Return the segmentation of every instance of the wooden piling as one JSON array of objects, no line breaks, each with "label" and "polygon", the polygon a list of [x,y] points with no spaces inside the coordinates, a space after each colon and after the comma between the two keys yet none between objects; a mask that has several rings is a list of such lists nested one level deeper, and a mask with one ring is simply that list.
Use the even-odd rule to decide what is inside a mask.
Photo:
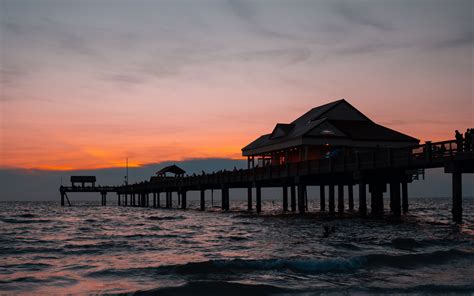
[{"label": "wooden piling", "polygon": [[167,190],[166,195],[166,199],[165,204],[166,202],[166,208],[168,208],[168,209],[172,207],[172,196],[171,198],[172,192],[168,192]]},{"label": "wooden piling", "polygon": [[326,210],[325,207],[325,189],[324,185],[320,185],[320,211],[324,211],[323,212]]},{"label": "wooden piling", "polygon": [[462,210],[463,212],[462,205],[462,173],[458,172],[454,172],[453,174],[452,172],[452,218],[454,222],[458,223],[462,222]]},{"label": "wooden piling", "polygon": [[335,189],[333,184],[329,185],[329,212],[331,215],[335,213]]},{"label": "wooden piling", "polygon": [[228,211],[229,209],[229,188],[225,186],[222,188],[221,201],[221,209],[225,211]]},{"label": "wooden piling", "polygon": [[349,207],[349,211],[353,211],[354,209],[354,201],[353,186],[354,185],[350,184],[348,186],[348,199]]},{"label": "wooden piling", "polygon": [[200,191],[200,210],[203,211],[205,210],[205,191],[206,190],[202,189]]},{"label": "wooden piling", "polygon": [[300,214],[306,213],[305,212],[305,192],[306,186],[303,184],[299,184],[298,187],[298,210]]},{"label": "wooden piling", "polygon": [[291,211],[294,212],[296,211],[296,194],[295,185],[291,185],[290,189],[291,207]]},{"label": "wooden piling", "polygon": [[282,188],[283,192],[283,212],[287,212],[288,210],[288,188],[287,186],[283,186]]},{"label": "wooden piling", "polygon": [[364,182],[360,182],[359,185],[359,215],[363,217],[366,216],[367,212],[366,190],[366,185]]},{"label": "wooden piling", "polygon": [[394,216],[399,217],[401,213],[401,200],[400,189],[400,185],[399,181],[392,181],[390,184],[390,208],[391,212]]},{"label": "wooden piling", "polygon": [[407,213],[409,208],[408,197],[408,185],[407,181],[403,180],[401,184],[402,194],[402,203],[403,213]]},{"label": "wooden piling", "polygon": [[181,207],[182,209],[186,209],[187,205],[187,193],[186,191],[182,191],[181,194]]},{"label": "wooden piling", "polygon": [[252,186],[251,186],[247,188],[247,196],[248,194],[247,203],[247,209],[249,212],[252,211],[253,206],[252,203]]},{"label": "wooden piling", "polygon": [[393,181],[391,182],[390,183],[390,211],[394,216],[399,217],[401,213],[400,192],[400,182],[398,181]]},{"label": "wooden piling", "polygon": [[338,212],[339,214],[343,214],[344,212],[344,185],[340,184],[339,186],[338,184]]},{"label": "wooden piling", "polygon": [[374,182],[376,183],[371,184],[370,188],[371,194],[371,214],[374,215],[383,215],[384,209],[383,198],[383,194],[385,186],[385,183],[378,182]]},{"label": "wooden piling", "polygon": [[257,185],[256,188],[256,211],[257,213],[261,213],[261,187]]}]

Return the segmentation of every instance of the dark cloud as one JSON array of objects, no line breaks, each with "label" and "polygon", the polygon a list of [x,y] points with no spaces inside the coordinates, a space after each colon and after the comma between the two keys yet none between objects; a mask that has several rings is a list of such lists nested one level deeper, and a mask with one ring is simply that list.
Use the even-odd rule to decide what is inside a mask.
[{"label": "dark cloud", "polygon": [[244,52],[236,55],[241,59],[245,61],[249,61],[253,62],[268,59],[279,61],[290,64],[294,64],[306,61],[311,57],[311,51],[307,49],[301,48],[284,48],[280,49],[275,49],[252,51]]},{"label": "dark cloud", "polygon": [[[125,168],[111,168],[109,169],[83,170],[69,171],[35,170],[11,169],[0,169],[0,178],[2,181],[2,188],[0,197],[0,201],[11,200],[58,200],[58,189],[61,183],[68,184],[71,175],[93,175],[97,176],[98,184],[103,185],[119,185],[123,183],[125,172]],[[158,169],[171,164],[177,164],[190,174],[194,173],[199,174],[203,170],[207,172],[217,171],[223,169],[231,170],[235,167],[242,168],[246,165],[246,161],[227,159],[212,158],[210,159],[191,159],[183,161],[170,161],[153,164],[148,164],[138,168],[129,168],[129,179],[131,183],[138,182],[149,179]],[[72,199],[81,198],[77,196],[71,196]]]},{"label": "dark cloud", "polygon": [[388,31],[393,29],[392,25],[387,22],[382,20],[377,17],[372,15],[370,8],[370,3],[354,2],[334,2],[333,7],[334,11],[350,23],[353,24],[370,28],[380,31]]},{"label": "dark cloud", "polygon": [[437,49],[446,49],[460,47],[470,47],[472,51],[472,46],[474,46],[474,39],[472,29],[473,31],[472,27],[471,30],[466,31],[458,33],[455,33],[454,36],[448,36],[450,37],[443,39],[445,40],[438,40],[431,42],[427,44],[427,47]]},{"label": "dark cloud", "polygon": [[230,8],[230,11],[234,13],[235,16],[242,20],[244,24],[248,26],[252,31],[258,35],[268,38],[273,38],[292,39],[296,38],[293,35],[269,29],[265,25],[261,23],[259,16],[259,6],[254,4],[255,2],[243,0],[228,0],[227,2]]},{"label": "dark cloud", "polygon": [[108,81],[122,85],[126,84],[130,85],[134,85],[141,84],[145,82],[146,82],[146,78],[142,76],[133,74],[128,74],[117,73],[113,74],[105,74],[100,77],[104,80]]}]

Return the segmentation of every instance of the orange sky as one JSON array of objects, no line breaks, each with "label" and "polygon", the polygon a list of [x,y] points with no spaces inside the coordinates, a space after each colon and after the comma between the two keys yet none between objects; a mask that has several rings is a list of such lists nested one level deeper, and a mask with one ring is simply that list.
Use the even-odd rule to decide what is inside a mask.
[{"label": "orange sky", "polygon": [[271,131],[277,122],[290,122],[313,107],[344,98],[376,122],[421,139],[437,141],[453,138],[453,130],[474,127],[473,93],[472,16],[468,1],[459,0],[456,6],[442,1],[437,5],[424,6],[419,3],[393,2],[388,6],[369,1],[357,4],[342,2],[338,4],[302,2],[297,5],[268,5],[263,2],[228,4],[210,1],[205,5],[140,2],[132,11],[126,6],[95,2],[59,3],[27,0],[2,2],[0,30],[1,35],[0,168],[85,169],[123,166],[126,156],[135,165],[193,158],[240,158],[241,148],[260,135]]}]

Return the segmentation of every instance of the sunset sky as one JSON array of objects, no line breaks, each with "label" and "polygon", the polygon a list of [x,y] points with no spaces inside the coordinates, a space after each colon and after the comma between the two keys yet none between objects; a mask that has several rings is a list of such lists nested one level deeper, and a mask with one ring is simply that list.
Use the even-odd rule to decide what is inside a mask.
[{"label": "sunset sky", "polygon": [[376,122],[426,141],[451,139],[455,129],[474,127],[473,82],[473,1],[416,0],[396,1],[234,1],[170,1],[0,0],[0,158],[0,168],[87,169],[123,166],[127,156],[133,165],[197,158],[241,158],[241,148],[261,134],[271,132],[276,122],[289,122],[313,107],[344,98]]}]

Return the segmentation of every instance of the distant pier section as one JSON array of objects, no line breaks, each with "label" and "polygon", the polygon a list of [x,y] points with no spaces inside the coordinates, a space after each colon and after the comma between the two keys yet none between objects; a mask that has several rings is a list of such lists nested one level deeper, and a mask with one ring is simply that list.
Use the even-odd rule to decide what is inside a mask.
[{"label": "distant pier section", "polygon": [[[187,192],[200,191],[200,210],[206,210],[205,198],[207,191],[221,190],[221,207],[225,212],[230,209],[229,189],[247,188],[247,209],[258,213],[262,212],[261,188],[278,187],[282,189],[282,211],[305,213],[308,209],[307,186],[319,186],[320,211],[336,216],[348,211],[354,212],[354,187],[358,190],[359,205],[357,211],[360,216],[380,216],[384,214],[384,192],[389,192],[389,208],[392,215],[398,217],[409,210],[408,184],[424,175],[424,169],[444,168],[445,172],[452,175],[452,217],[455,222],[462,222],[462,174],[474,173],[474,151],[472,143],[472,134],[466,134],[465,138],[434,143],[426,142],[420,145],[417,139],[377,124],[363,114],[345,100],[340,100],[314,108],[291,123],[278,123],[270,134],[261,136],[242,149],[242,154],[247,157],[248,169],[216,172],[187,176],[181,168],[174,166],[163,168],[147,181],[119,186],[95,186],[95,176],[71,176],[72,186],[60,186],[61,204],[69,203],[68,192],[100,192],[102,199],[102,205],[106,205],[107,193],[112,192],[117,194],[117,204],[123,206],[150,206],[150,195],[153,199],[151,206],[171,208],[173,204],[173,196],[177,197],[180,208],[187,209]],[[165,194],[165,204],[161,205],[161,194]],[[370,213],[367,207],[370,201]]]}]

